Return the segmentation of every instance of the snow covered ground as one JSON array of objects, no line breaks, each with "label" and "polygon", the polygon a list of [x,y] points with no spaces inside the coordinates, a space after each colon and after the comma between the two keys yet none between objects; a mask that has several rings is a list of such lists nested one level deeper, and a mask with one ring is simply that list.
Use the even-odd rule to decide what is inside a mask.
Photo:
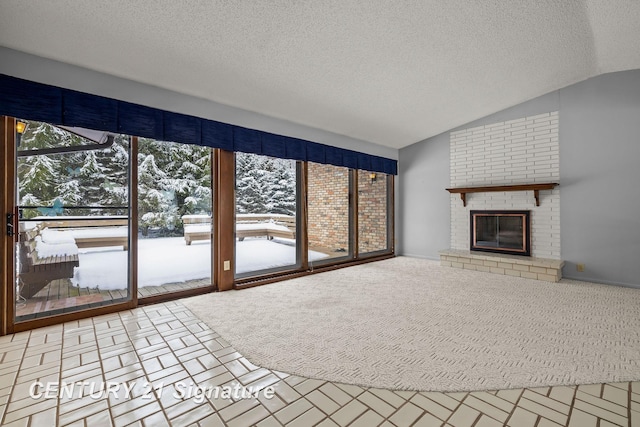
[{"label": "snow covered ground", "polygon": [[[209,241],[197,241],[188,246],[182,237],[140,239],[138,259],[138,287],[155,286],[198,279],[207,279],[211,277],[211,247]],[[128,252],[119,248],[107,248],[81,249],[79,255],[79,267],[75,268],[73,284],[81,287],[98,288],[102,290],[125,289],[127,285],[128,263],[127,264]],[[241,273],[295,264],[295,246],[286,240],[275,239],[271,241],[259,238],[252,239],[248,238],[243,241],[236,242],[237,273]],[[310,261],[327,257],[327,255],[319,252],[309,251]]]}]

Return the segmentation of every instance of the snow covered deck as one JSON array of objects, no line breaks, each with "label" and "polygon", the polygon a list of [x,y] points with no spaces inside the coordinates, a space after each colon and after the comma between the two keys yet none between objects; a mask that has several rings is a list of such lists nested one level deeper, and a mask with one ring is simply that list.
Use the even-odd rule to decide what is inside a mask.
[{"label": "snow covered deck", "polygon": [[[121,247],[86,248],[76,249],[80,265],[74,269],[72,278],[54,280],[31,298],[19,302],[16,307],[16,315],[21,316],[37,316],[42,313],[90,304],[99,304],[127,297],[128,271],[128,251],[123,251]],[[142,297],[207,286],[211,283],[211,246],[209,241],[198,241],[189,246],[185,245],[182,237],[140,239],[138,245],[138,296]],[[239,274],[295,264],[296,248],[293,241],[285,239],[248,238],[243,241],[236,241],[236,272]],[[326,258],[327,254],[315,251],[309,251],[310,261]],[[52,232],[51,240],[59,239],[59,246],[66,245],[62,236]]]},{"label": "snow covered deck", "polygon": [[[170,283],[180,283],[192,280],[211,279],[211,246],[209,241],[200,241],[187,246],[181,237],[165,238],[140,239],[138,253],[138,287],[158,286]],[[79,254],[80,265],[76,269],[72,281],[74,285],[81,287],[98,288],[102,290],[125,289],[128,282],[127,252],[110,248],[82,249]],[[291,265],[295,265],[296,249],[292,242],[281,239],[268,240],[263,238],[247,239],[236,243],[236,272],[240,274],[248,272]],[[313,261],[327,257],[324,253],[310,251],[309,259]]]}]

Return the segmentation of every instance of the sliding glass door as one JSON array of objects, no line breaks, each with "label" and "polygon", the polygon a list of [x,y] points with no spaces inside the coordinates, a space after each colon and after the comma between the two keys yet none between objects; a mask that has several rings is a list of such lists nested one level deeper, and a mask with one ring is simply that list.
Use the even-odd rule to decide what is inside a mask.
[{"label": "sliding glass door", "polygon": [[207,147],[141,138],[138,141],[138,236],[137,277],[138,297],[142,298],[187,290],[212,286],[212,194],[212,150]]},{"label": "sliding glass door", "polygon": [[5,168],[3,210],[6,214],[7,235],[2,246],[4,293],[9,302],[4,323],[15,330],[47,324],[46,318],[58,315],[67,320],[136,306],[139,300],[153,302],[220,289],[224,290],[276,280],[285,276],[392,254],[393,180],[389,175],[344,167],[212,149],[208,147],[54,125],[41,122],[2,118],[2,163]]},{"label": "sliding glass door", "polygon": [[311,266],[319,265],[352,258],[353,254],[352,240],[353,214],[353,209],[351,189],[352,183],[352,171],[348,168],[308,162],[307,192],[308,208],[308,247],[309,261]]},{"label": "sliding glass door", "polygon": [[391,200],[391,176],[381,173],[358,170],[358,254],[363,255],[373,255],[390,251],[391,245],[392,216],[391,211],[392,205]]},{"label": "sliding glass door", "polygon": [[299,201],[298,192],[300,169],[298,162],[291,160],[273,158],[254,154],[236,153],[235,176],[235,198],[236,202],[235,229],[235,270],[236,278],[252,276],[290,269],[294,269],[300,267],[300,256],[298,248],[298,209]]},{"label": "sliding glass door", "polygon": [[17,120],[15,139],[17,150],[15,184],[17,198],[15,238],[16,242],[15,315],[16,322],[131,300],[129,258],[129,198],[130,142],[128,137],[74,128],[65,128],[41,122]]}]

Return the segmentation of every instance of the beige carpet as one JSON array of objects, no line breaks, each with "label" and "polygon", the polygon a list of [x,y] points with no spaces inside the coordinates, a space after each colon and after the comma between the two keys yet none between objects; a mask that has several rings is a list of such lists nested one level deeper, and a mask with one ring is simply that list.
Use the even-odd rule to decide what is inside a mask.
[{"label": "beige carpet", "polygon": [[239,291],[231,291],[184,299],[183,303],[196,315],[231,343],[239,352],[256,365],[307,377],[381,388],[429,391],[464,391],[640,380],[640,290],[572,281],[554,283],[441,267],[438,262],[402,257]]}]

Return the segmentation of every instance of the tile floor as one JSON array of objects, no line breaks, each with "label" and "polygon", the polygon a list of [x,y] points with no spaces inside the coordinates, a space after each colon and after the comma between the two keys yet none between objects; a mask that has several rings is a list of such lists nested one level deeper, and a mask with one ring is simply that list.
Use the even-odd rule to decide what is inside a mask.
[{"label": "tile floor", "polygon": [[[126,426],[198,426],[378,426],[466,426],[485,427],[507,425],[517,427],[566,425],[576,427],[640,426],[640,382],[456,393],[392,391],[308,379],[254,366],[221,337],[198,319],[179,302],[170,302],[40,329],[0,338],[0,424],[4,426]],[[257,397],[225,396],[223,390],[237,389],[241,386],[260,391]],[[196,394],[197,386],[220,395],[209,398]],[[64,383],[66,388],[59,390],[44,387]],[[269,390],[274,390],[274,397],[267,398]],[[88,384],[99,386],[92,390]]]}]

